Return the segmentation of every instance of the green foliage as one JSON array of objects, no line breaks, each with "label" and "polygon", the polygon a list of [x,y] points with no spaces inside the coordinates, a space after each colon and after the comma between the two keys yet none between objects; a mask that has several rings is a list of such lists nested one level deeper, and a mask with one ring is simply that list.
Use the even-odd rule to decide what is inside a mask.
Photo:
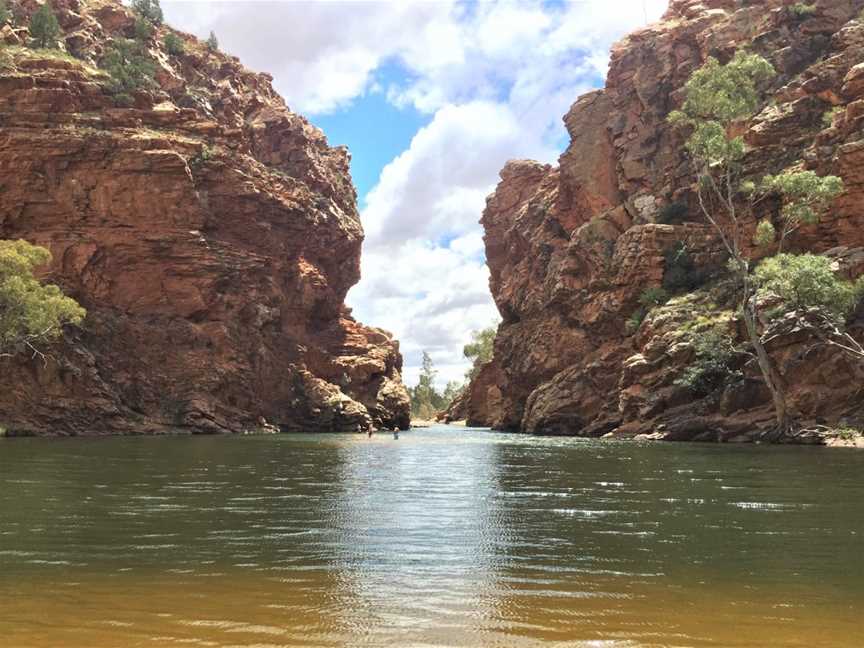
[{"label": "green foliage", "polygon": [[444,409],[446,405],[442,396],[436,389],[434,384],[437,373],[431,358],[427,352],[423,351],[421,370],[418,383],[415,387],[408,390],[411,398],[412,415],[420,418],[429,420],[434,418],[436,413]]},{"label": "green foliage", "polygon": [[132,10],[140,17],[148,21],[154,25],[161,25],[164,19],[163,12],[161,8],[159,0],[132,0],[131,5]]},{"label": "green foliage", "polygon": [[32,40],[32,46],[36,48],[55,48],[61,32],[59,24],[56,17],[51,8],[50,4],[46,2],[37,9],[32,15],[29,29]]},{"label": "green foliage", "polygon": [[686,145],[689,151],[698,159],[708,164],[726,164],[740,160],[745,152],[743,137],[729,138],[727,129],[730,124],[753,116],[759,108],[761,96],[758,86],[775,75],[775,71],[771,64],[760,56],[739,51],[728,65],[721,65],[717,59],[709,57],[705,65],[694,73],[685,86],[686,98],[681,110],[673,112],[670,116],[671,123],[691,126],[693,132]]},{"label": "green foliage", "polygon": [[669,299],[669,295],[663,288],[655,287],[644,289],[639,298],[639,304],[650,310],[655,307],[665,304]]},{"label": "green foliage", "polygon": [[732,339],[720,329],[712,329],[693,338],[693,345],[695,353],[695,359],[682,373],[675,381],[676,385],[686,388],[694,394],[700,396],[706,396],[728,383],[730,379],[741,374],[733,370],[736,352]]},{"label": "green foliage", "polygon": [[81,324],[87,312],[72,299],[65,296],[56,285],[42,285],[34,275],[34,269],[50,262],[51,258],[49,251],[44,248],[32,245],[22,240],[12,241],[0,241],[0,353],[11,353],[23,346],[35,351],[37,344],[56,338],[64,324]]},{"label": "green foliage", "polygon": [[135,40],[145,42],[151,39],[155,30],[153,24],[148,20],[139,16],[136,18],[134,26],[134,36]]},{"label": "green foliage", "polygon": [[685,203],[673,202],[661,208],[655,221],[662,224],[675,225],[682,224],[688,218],[689,210]]},{"label": "green foliage", "polygon": [[761,295],[774,295],[782,299],[786,311],[816,308],[836,322],[842,324],[858,303],[864,293],[864,281],[857,284],[838,278],[832,268],[832,260],[822,256],[809,254],[800,255],[780,254],[763,261],[755,271],[755,278]]},{"label": "green foliage", "polygon": [[640,306],[628,319],[625,324],[626,333],[633,335],[639,328],[653,308],[663,305],[669,300],[669,296],[665,289],[658,287],[651,287],[643,290],[638,299]]},{"label": "green foliage", "polygon": [[644,308],[640,308],[633,313],[627,320],[625,324],[625,328],[628,335],[634,334],[640,327],[648,313]]},{"label": "green foliage", "polygon": [[768,175],[763,178],[762,185],[765,191],[773,191],[784,197],[781,213],[784,223],[782,238],[796,230],[803,224],[813,224],[818,222],[819,214],[827,208],[831,201],[841,194],[844,188],[843,180],[836,176],[818,176],[814,171],[802,171],[798,172],[788,172],[775,176]]},{"label": "green foliage", "polygon": [[776,241],[776,229],[770,220],[764,219],[758,223],[754,236],[753,241],[756,245],[764,247],[770,245]]},{"label": "green foliage", "polygon": [[124,99],[139,89],[145,89],[152,85],[155,72],[155,65],[136,41],[125,39],[115,39],[102,60],[101,67],[109,74],[110,78],[108,85],[109,90],[118,98]]},{"label": "green foliage", "polygon": [[444,403],[444,407],[441,409],[446,409],[461,393],[465,387],[464,384],[457,381],[448,381],[442,395],[442,399]]},{"label": "green foliage", "polygon": [[7,5],[6,0],[0,0],[0,26],[1,26],[7,23],[11,23],[13,19],[13,16]]},{"label": "green foliage", "polygon": [[207,48],[212,52],[218,51],[219,47],[219,42],[216,36],[214,31],[211,31],[209,36],[206,42]]},{"label": "green foliage", "polygon": [[811,16],[815,14],[817,10],[817,6],[801,2],[799,2],[789,7],[790,14],[799,19],[803,19]]},{"label": "green foliage", "polygon": [[835,428],[830,431],[831,434],[845,441],[853,441],[857,438],[864,436],[864,430],[860,430],[852,427],[841,427],[839,428]]},{"label": "green foliage", "polygon": [[664,265],[663,288],[670,293],[694,290],[704,284],[707,279],[707,272],[697,267],[694,262],[685,243],[678,241],[664,253]]},{"label": "green foliage", "polygon": [[179,56],[185,53],[185,45],[182,39],[172,32],[166,34],[164,41],[164,45],[166,50],[170,55]]},{"label": "green foliage", "polygon": [[214,147],[205,144],[197,154],[189,160],[189,165],[194,169],[199,169],[216,155],[216,150]]},{"label": "green foliage", "polygon": [[823,115],[822,120],[824,126],[828,128],[832,127],[837,116],[845,112],[845,108],[840,106],[835,106],[830,110],[826,111]]},{"label": "green foliage", "polygon": [[497,326],[492,326],[481,330],[472,332],[472,341],[463,347],[463,353],[464,357],[472,361],[472,366],[466,374],[466,378],[470,381],[478,374],[482,366],[492,360],[494,347],[494,343],[497,333]]}]

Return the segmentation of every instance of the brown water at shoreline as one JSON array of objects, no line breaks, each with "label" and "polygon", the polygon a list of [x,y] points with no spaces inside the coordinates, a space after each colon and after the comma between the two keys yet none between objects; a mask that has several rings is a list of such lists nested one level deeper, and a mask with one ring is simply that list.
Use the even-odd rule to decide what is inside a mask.
[{"label": "brown water at shoreline", "polygon": [[263,647],[328,646],[861,646],[864,605],[862,452],[803,449],[666,445],[604,444],[568,439],[536,439],[434,427],[393,438],[299,437],[71,440],[9,440],[0,444],[0,646],[14,648],[170,646]]}]

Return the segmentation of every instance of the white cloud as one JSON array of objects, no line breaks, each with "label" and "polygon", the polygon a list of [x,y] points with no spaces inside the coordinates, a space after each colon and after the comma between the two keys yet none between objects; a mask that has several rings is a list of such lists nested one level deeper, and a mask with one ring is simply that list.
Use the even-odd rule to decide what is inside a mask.
[{"label": "white cloud", "polygon": [[[377,186],[368,194],[363,216],[367,236],[362,264],[363,281],[348,294],[359,320],[392,330],[402,342],[408,384],[416,382],[422,349],[429,350],[440,371],[440,382],[461,377],[466,367],[460,352],[471,331],[488,325],[497,316],[488,291],[488,272],[483,261],[482,231],[477,222],[502,165],[510,158],[527,157],[552,162],[565,132],[560,119],[579,94],[597,85],[606,72],[610,44],[632,29],[661,15],[668,0],[574,0],[555,5],[537,0],[490,2],[366,2],[362,1],[198,2],[163,0],[168,22],[202,36],[215,29],[225,50],[241,57],[249,67],[273,73],[275,85],[291,107],[311,115],[349,108],[352,101],[366,93],[383,90],[394,104],[411,106],[430,115],[430,123],[416,133],[409,147],[384,167]],[[397,62],[405,76],[382,89],[375,73],[387,62]]]},{"label": "white cloud", "polygon": [[458,236],[475,229],[487,195],[492,187],[503,162],[519,150],[524,155],[554,159],[557,151],[545,145],[524,127],[508,104],[477,101],[459,106],[447,105],[436,112],[430,124],[420,130],[414,137],[409,148],[384,168],[377,186],[367,195],[367,206],[363,213],[363,220],[366,231],[366,250],[416,239],[436,240],[444,236]]}]

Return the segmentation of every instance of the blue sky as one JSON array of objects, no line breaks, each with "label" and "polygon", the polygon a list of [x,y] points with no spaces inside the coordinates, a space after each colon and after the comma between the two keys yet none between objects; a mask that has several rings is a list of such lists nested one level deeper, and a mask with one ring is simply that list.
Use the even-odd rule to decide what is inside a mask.
[{"label": "blue sky", "polygon": [[[383,167],[401,152],[408,148],[413,137],[419,129],[429,123],[431,116],[418,111],[412,106],[397,107],[389,101],[382,90],[370,90],[354,100],[349,106],[328,114],[314,115],[313,123],[325,132],[331,145],[347,145],[352,154],[351,171],[361,209],[365,206],[365,197],[377,182]],[[376,81],[383,88],[402,82],[407,72],[394,60],[383,65],[375,74]]]},{"label": "blue sky", "polygon": [[561,118],[580,94],[602,85],[611,44],[647,21],[658,19],[668,0],[511,0],[505,1],[246,0],[162,0],[168,23],[202,37],[215,30],[223,50],[238,56],[251,69],[269,72],[289,106],[323,129],[332,145],[346,144],[352,152],[352,170],[366,235],[362,264],[363,280],[349,292],[348,301],[360,321],[392,331],[401,342],[407,384],[416,383],[422,350],[428,350],[439,370],[439,383],[461,378],[468,366],[460,352],[473,331],[496,322],[497,313],[489,293],[480,219],[486,198],[498,181],[498,173],[508,159],[527,158],[553,163],[568,142]]}]

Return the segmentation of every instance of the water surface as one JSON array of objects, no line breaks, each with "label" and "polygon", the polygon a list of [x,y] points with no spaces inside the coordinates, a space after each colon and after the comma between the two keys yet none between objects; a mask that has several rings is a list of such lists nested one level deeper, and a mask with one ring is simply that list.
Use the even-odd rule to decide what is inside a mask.
[{"label": "water surface", "polygon": [[87,439],[8,439],[0,447],[0,646],[18,648],[380,646],[394,647],[665,646],[861,646],[864,605],[864,453],[846,450],[672,444],[651,445],[521,437],[453,428],[435,428],[388,436],[310,436]]}]

